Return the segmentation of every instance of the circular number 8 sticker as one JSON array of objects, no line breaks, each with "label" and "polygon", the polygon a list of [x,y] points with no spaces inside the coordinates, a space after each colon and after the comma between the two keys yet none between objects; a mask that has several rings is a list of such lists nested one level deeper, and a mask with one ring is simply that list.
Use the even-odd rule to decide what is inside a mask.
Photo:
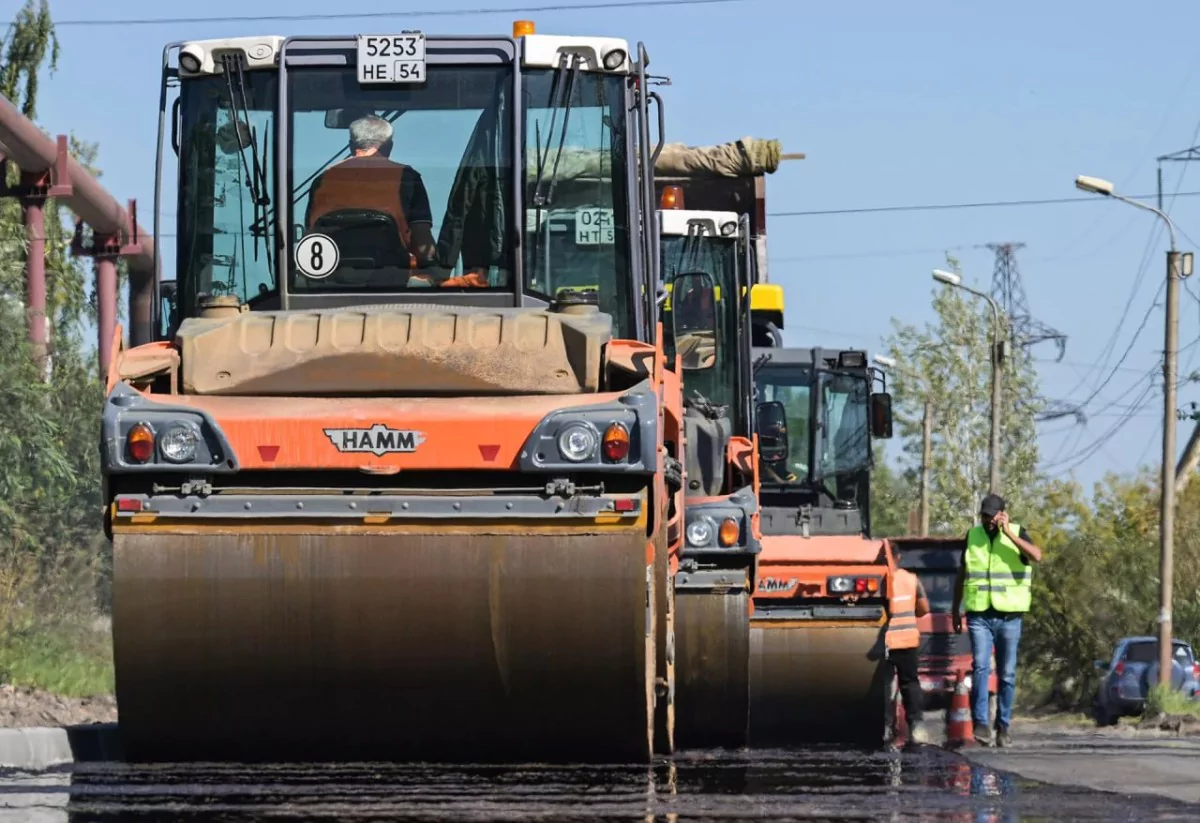
[{"label": "circular number 8 sticker", "polygon": [[301,239],[297,244],[295,250],[295,260],[297,268],[306,276],[313,279],[321,279],[327,277],[337,269],[340,257],[340,252],[335,242],[325,234],[310,234]]}]

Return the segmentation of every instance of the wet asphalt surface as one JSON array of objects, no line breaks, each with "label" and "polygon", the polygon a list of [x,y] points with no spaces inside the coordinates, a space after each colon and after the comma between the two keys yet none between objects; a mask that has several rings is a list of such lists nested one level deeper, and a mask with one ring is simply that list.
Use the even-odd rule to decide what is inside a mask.
[{"label": "wet asphalt surface", "polygon": [[1045,785],[980,766],[939,748],[923,747],[913,752],[896,753],[827,748],[729,753],[686,752],[650,766],[576,766],[470,767],[370,765],[286,766],[186,765],[138,766],[115,763],[85,763],[37,774],[0,773],[0,821],[99,823],[166,821],[241,823],[245,821],[485,821],[547,820],[664,821],[738,820],[871,821],[962,821],[966,823],[1015,823],[1019,821],[1165,821],[1200,820],[1200,807],[1151,796],[1128,796]]}]

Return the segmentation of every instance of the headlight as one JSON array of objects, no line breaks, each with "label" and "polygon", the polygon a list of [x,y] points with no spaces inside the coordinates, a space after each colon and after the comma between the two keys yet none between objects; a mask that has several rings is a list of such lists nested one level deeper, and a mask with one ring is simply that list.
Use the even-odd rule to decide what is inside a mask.
[{"label": "headlight", "polygon": [[714,533],[714,526],[708,519],[698,519],[688,523],[686,530],[686,540],[689,545],[695,547],[704,547],[710,545],[712,541]]},{"label": "headlight", "polygon": [[560,433],[557,440],[558,449],[564,458],[569,461],[578,463],[587,460],[595,454],[599,439],[594,429],[583,423],[572,423],[565,427]]},{"label": "headlight", "polygon": [[199,438],[194,429],[185,425],[175,425],[166,429],[159,439],[159,450],[164,458],[173,463],[183,463],[191,461],[195,458]]},{"label": "headlight", "polygon": [[831,593],[848,593],[852,591],[853,587],[853,580],[848,577],[834,577],[828,579],[828,588]]}]

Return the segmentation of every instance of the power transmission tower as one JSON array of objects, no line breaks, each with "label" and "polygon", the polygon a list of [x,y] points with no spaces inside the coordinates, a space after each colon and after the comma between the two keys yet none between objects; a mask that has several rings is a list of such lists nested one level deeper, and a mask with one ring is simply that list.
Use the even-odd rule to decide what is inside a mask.
[{"label": "power transmission tower", "polygon": [[[1066,349],[1066,335],[1038,320],[1031,315],[1016,259],[1015,252],[1024,247],[1024,243],[1004,242],[986,244],[995,255],[991,294],[1000,305],[1009,319],[1013,344],[1026,349],[1039,343],[1052,341],[1057,345],[1058,353],[1056,360],[1061,361]],[[1072,404],[1039,396],[1042,410],[1036,417],[1040,421],[1056,419],[1066,416],[1080,417],[1081,411]]]},{"label": "power transmission tower", "polygon": [[1014,344],[1026,347],[1052,339],[1058,346],[1058,361],[1065,355],[1066,335],[1031,317],[1014,251],[1024,247],[1024,243],[1007,242],[986,244],[995,256],[991,293],[1004,310],[1012,325],[1012,339]]}]

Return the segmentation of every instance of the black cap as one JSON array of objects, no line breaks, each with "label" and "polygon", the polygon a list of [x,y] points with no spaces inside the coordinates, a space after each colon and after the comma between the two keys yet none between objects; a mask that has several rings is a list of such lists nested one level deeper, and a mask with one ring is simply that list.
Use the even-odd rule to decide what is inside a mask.
[{"label": "black cap", "polygon": [[981,515],[994,516],[1006,508],[1006,504],[1003,498],[995,494],[989,494],[981,501],[980,511]]}]

